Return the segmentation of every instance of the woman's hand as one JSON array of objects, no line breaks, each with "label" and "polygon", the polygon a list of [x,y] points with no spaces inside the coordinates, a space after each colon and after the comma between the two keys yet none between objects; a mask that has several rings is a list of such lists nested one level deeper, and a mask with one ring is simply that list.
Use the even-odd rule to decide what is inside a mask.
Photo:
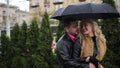
[{"label": "woman's hand", "polygon": [[90,57],[87,57],[86,60],[86,62],[89,62],[90,61]]},{"label": "woman's hand", "polygon": [[99,61],[93,56],[91,56],[89,60],[90,60],[91,64],[92,62],[96,68],[98,68],[99,63],[98,65]]},{"label": "woman's hand", "polygon": [[96,68],[94,64],[93,63],[89,63],[89,68]]}]

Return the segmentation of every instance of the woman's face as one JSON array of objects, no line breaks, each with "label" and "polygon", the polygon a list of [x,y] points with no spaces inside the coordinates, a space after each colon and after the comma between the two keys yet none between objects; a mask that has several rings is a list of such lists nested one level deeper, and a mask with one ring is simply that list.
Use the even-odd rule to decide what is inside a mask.
[{"label": "woman's face", "polygon": [[86,23],[82,26],[82,30],[83,34],[87,35],[91,33],[93,33],[92,24],[88,23]]}]

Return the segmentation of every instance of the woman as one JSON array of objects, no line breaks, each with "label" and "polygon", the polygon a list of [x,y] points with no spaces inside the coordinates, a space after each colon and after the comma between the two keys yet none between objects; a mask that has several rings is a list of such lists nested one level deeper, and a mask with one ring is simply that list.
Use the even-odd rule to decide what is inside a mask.
[{"label": "woman", "polygon": [[[101,29],[100,28],[97,24],[98,23],[96,23],[91,20],[83,20],[82,22],[81,20],[80,27],[80,32],[79,34],[80,38],[79,42],[80,42],[79,44],[77,40],[74,47],[73,56],[75,59],[79,57],[81,58],[85,57],[85,59],[86,57],[85,62],[88,62],[89,68],[103,68],[103,67],[100,63],[103,59],[106,52],[106,40],[103,34],[102,33]],[[85,64],[83,68],[87,68],[85,66]]]}]

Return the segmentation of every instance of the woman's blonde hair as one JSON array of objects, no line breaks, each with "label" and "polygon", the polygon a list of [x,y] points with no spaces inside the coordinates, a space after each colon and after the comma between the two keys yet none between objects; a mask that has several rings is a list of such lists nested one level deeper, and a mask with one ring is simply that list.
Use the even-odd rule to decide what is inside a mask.
[{"label": "woman's blonde hair", "polygon": [[96,36],[96,41],[97,45],[96,43],[98,49],[98,53],[96,57],[100,62],[103,58],[106,52],[106,40],[103,34],[102,33],[101,29],[100,28],[96,22],[91,20],[84,20],[80,22],[80,33],[79,34],[80,38],[80,42],[82,46],[81,47],[81,55],[79,56],[84,57],[92,56],[93,54],[93,46],[94,44],[90,36],[86,35],[83,34],[82,27],[88,23],[90,23],[92,26],[94,35]]}]

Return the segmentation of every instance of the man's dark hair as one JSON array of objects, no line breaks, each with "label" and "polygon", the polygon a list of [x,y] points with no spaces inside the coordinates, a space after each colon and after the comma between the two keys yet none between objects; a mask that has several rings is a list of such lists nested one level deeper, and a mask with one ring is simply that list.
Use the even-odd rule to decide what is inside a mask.
[{"label": "man's dark hair", "polygon": [[65,19],[63,20],[62,21],[63,25],[64,23],[64,27],[70,26],[72,24],[70,23],[77,20],[74,19]]}]

